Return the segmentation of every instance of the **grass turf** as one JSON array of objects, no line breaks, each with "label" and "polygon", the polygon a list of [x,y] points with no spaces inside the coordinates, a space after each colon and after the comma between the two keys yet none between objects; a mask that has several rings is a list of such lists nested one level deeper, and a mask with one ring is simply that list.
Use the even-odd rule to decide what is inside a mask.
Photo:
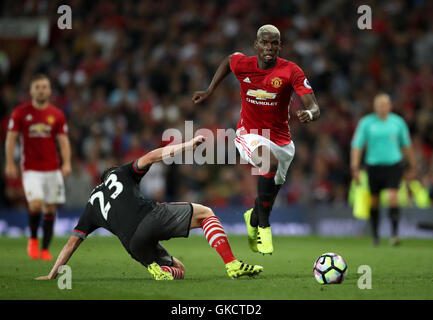
[{"label": "grass turf", "polygon": [[[0,237],[0,299],[174,299],[273,299],[433,299],[433,239],[406,239],[400,247],[390,247],[384,238],[380,247],[372,248],[370,238],[274,237],[275,253],[271,256],[262,256],[249,251],[246,236],[229,236],[233,251],[237,258],[251,264],[259,264],[264,266],[264,272],[255,278],[241,278],[233,281],[226,275],[224,265],[217,253],[209,246],[204,237],[195,235],[187,239],[174,239],[162,243],[171,254],[183,261],[187,271],[185,280],[159,281],[152,280],[146,269],[130,257],[115,237],[91,237],[83,242],[71,259],[68,264],[72,269],[72,290],[58,290],[57,281],[35,281],[35,277],[47,274],[54,263],[29,259],[26,254],[27,239],[22,238],[14,239]],[[338,285],[320,285],[315,281],[312,270],[313,261],[324,252],[335,252],[343,256],[348,265],[348,271],[345,281]],[[359,265],[369,265],[372,270],[372,290],[360,290],[357,285],[360,276],[357,272]],[[52,255],[57,255],[65,243],[67,238],[55,238],[51,246]]]}]

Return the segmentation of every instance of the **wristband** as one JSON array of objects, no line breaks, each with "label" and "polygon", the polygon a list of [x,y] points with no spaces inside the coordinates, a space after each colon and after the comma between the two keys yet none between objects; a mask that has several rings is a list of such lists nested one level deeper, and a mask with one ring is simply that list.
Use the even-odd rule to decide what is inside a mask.
[{"label": "wristband", "polygon": [[305,110],[308,114],[310,118],[310,120],[313,120],[313,116],[311,111],[309,110]]}]

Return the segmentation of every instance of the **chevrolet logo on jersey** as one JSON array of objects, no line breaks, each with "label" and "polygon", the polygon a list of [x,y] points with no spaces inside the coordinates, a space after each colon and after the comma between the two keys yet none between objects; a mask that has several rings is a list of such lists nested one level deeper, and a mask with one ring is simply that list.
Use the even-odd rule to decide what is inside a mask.
[{"label": "chevrolet logo on jersey", "polygon": [[250,89],[246,92],[248,96],[252,96],[259,100],[275,99],[275,98],[277,95],[277,93],[271,93],[261,89],[255,90]]},{"label": "chevrolet logo on jersey", "polygon": [[43,123],[38,123],[31,125],[29,128],[29,137],[50,137],[52,128],[49,126]]}]

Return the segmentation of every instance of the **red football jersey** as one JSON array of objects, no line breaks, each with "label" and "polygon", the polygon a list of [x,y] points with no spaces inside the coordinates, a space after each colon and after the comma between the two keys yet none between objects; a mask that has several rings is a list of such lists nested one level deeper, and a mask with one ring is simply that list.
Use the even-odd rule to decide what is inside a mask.
[{"label": "red football jersey", "polygon": [[244,127],[247,133],[257,133],[266,137],[266,132],[261,133],[263,129],[270,129],[270,140],[279,145],[285,145],[291,142],[291,137],[288,124],[289,116],[289,106],[293,90],[300,96],[309,93],[313,93],[313,91],[300,67],[294,63],[285,59],[277,58],[277,63],[273,68],[266,70],[259,69],[257,65],[257,57],[248,57],[241,53],[237,52],[231,56],[230,67],[240,83],[242,104],[241,105],[241,118],[236,128]]},{"label": "red football jersey", "polygon": [[60,163],[56,148],[56,136],[59,134],[67,134],[67,126],[63,112],[52,105],[48,105],[45,109],[41,110],[37,109],[30,103],[26,103],[16,107],[11,116],[9,123],[8,130],[13,131],[20,131],[22,139],[22,153],[21,155],[23,170],[51,171],[59,169]]}]

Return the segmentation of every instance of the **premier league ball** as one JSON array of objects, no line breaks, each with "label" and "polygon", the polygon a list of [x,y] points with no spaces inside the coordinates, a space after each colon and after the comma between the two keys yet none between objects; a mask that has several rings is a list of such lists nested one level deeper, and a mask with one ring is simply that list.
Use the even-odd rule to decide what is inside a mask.
[{"label": "premier league ball", "polygon": [[320,256],[315,262],[313,268],[314,275],[316,280],[321,284],[335,284],[342,283],[345,277],[347,269],[347,265],[343,258],[339,255],[335,253],[325,253]]}]

